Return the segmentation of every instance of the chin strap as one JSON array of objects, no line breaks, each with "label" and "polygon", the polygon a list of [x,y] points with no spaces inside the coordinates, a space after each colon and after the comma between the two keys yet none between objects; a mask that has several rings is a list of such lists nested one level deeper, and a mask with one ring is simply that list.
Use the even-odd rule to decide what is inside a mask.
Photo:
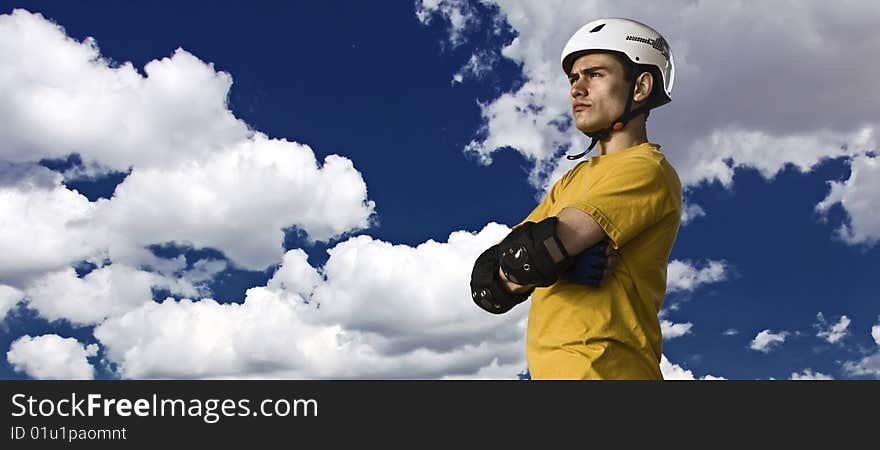
[{"label": "chin strap", "polygon": [[592,139],[588,148],[583,152],[577,155],[566,155],[568,160],[576,160],[586,155],[594,148],[599,141],[608,138],[612,131],[617,131],[623,129],[630,120],[648,109],[644,106],[631,111],[633,100],[633,93],[637,75],[634,74],[629,91],[629,95],[626,103],[624,112],[617,120],[613,121],[611,126],[592,132],[583,132]]}]

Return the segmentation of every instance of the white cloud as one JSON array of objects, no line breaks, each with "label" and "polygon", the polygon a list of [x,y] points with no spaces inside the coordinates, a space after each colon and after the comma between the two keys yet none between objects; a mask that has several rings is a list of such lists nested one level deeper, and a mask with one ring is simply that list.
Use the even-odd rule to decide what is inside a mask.
[{"label": "white cloud", "polygon": [[[667,293],[684,292],[692,292],[704,285],[725,280],[727,267],[726,263],[722,261],[709,261],[700,268],[686,261],[672,260],[667,266]],[[676,323],[665,319],[667,311],[680,310],[679,303],[672,303],[662,309],[659,314],[662,336],[663,340],[669,340],[689,334],[693,326],[692,322]]]},{"label": "white cloud", "polygon": [[[201,283],[213,280],[216,275],[228,268],[228,264],[224,260],[206,259],[201,259],[194,262],[192,268],[184,272],[181,278],[185,281],[192,283]],[[185,295],[198,295],[198,290],[195,292],[187,292],[182,289],[172,289],[172,291],[181,292]]]},{"label": "white cloud", "polygon": [[179,256],[175,262],[162,265],[153,272],[136,269],[120,262],[96,268],[80,278],[72,267],[48,273],[28,283],[24,289],[27,305],[48,320],[68,320],[73,326],[90,326],[102,322],[105,318],[122,314],[153,300],[152,288],[166,289],[175,295],[202,295],[210,292],[204,285],[227,266],[224,261],[198,259],[190,270],[183,270],[186,264],[185,257]]},{"label": "white cloud", "polygon": [[[396,246],[361,236],[336,245],[320,274],[306,263],[303,253],[292,252],[267,286],[250,289],[243,303],[222,305],[210,299],[152,302],[150,288],[164,287],[180,293],[202,294],[198,285],[226,267],[219,261],[198,262],[187,272],[184,258],[159,259],[144,247],[154,244],[217,248],[237,266],[259,270],[282,259],[282,229],[294,226],[304,231],[310,240],[330,240],[367,226],[375,205],[367,199],[365,182],[348,159],[332,155],[319,163],[309,146],[267,137],[234,118],[226,103],[232,77],[180,49],[168,58],[147,63],[142,77],[130,64],[116,65],[100,58],[95,41],[76,42],[42,16],[20,10],[0,17],[0,61],[15,61],[0,82],[0,110],[16,122],[0,124],[0,193],[4,194],[3,215],[25,218],[17,224],[0,222],[0,276],[28,295],[29,305],[45,317],[70,320],[75,325],[97,324],[95,334],[106,347],[108,360],[119,363],[120,374],[127,377],[393,377],[492,376],[514,366],[513,378],[524,366],[525,305],[500,318],[473,306],[467,287],[470,267],[478,252],[501,238],[509,229],[493,223],[477,236],[467,232],[452,233],[448,243],[427,242],[417,247]],[[62,176],[34,164],[38,159],[64,157],[71,148],[79,151],[89,176],[112,170],[131,170],[110,198],[93,202],[64,186]],[[71,266],[84,259],[99,266],[81,279]],[[41,115],[48,102],[55,107]]]},{"label": "white cloud", "polygon": [[[471,141],[466,147],[465,151],[476,156],[484,165],[492,162],[492,154],[500,149],[511,147],[519,151],[529,160],[538,163],[529,178],[533,185],[540,186],[555,180],[545,180],[538,171],[551,171],[555,164],[549,162],[556,149],[566,145],[583,149],[583,144],[577,146],[578,139],[558,129],[557,124],[564,120],[563,112],[569,109],[561,104],[554,105],[548,104],[539,106],[537,101],[550,95],[548,91],[551,87],[545,84],[528,81],[525,86],[515,93],[506,93],[487,103],[480,103],[483,124],[480,129],[480,135],[485,137]],[[539,129],[534,123],[542,124]],[[566,169],[573,165],[570,162]]]},{"label": "white cloud", "polygon": [[[126,243],[122,235],[111,233],[104,223],[95,219],[95,212],[102,203],[91,203],[83,196],[61,185],[61,176],[44,168],[25,164],[16,166],[4,165],[5,171],[0,169],[0,216],[18,218],[0,222],[0,277],[14,289],[24,291],[28,298],[28,304],[49,320],[66,319],[77,325],[95,324],[105,316],[123,312],[143,301],[151,300],[150,287],[164,287],[182,295],[194,295],[206,292],[200,285],[224,267],[226,262],[197,262],[191,270],[183,272],[186,262],[182,256],[174,260],[157,258],[144,249]],[[112,253],[112,259],[122,263],[98,269],[79,280],[70,265],[77,261],[89,260],[101,267]],[[148,266],[157,273],[149,273],[130,268],[142,265]]]},{"label": "white cloud", "polygon": [[723,335],[728,336],[738,335],[739,331],[735,329],[728,329],[723,332]]},{"label": "white cloud", "polygon": [[[691,370],[687,370],[680,366],[672,363],[667,359],[665,355],[662,354],[660,366],[662,375],[665,380],[697,380]],[[726,380],[725,378],[706,374],[698,379],[707,381],[716,380]]]},{"label": "white cloud", "polygon": [[853,244],[874,244],[880,237],[880,218],[876,213],[876,199],[880,197],[880,163],[877,158],[866,155],[860,155],[852,158],[850,178],[843,182],[829,181],[830,191],[826,198],[816,206],[816,210],[825,215],[833,205],[840,204],[849,216],[850,223],[841,225],[837,231],[837,235],[847,242]]},{"label": "white cloud", "polygon": [[217,70],[180,48],[172,57],[151,61],[144,68],[145,78],[129,62],[118,66],[102,58],[95,40],[87,37],[82,43],[67,37],[63,29],[40,15],[18,9],[9,14],[0,16],[0,63],[7,70],[0,82],[0,114],[6,119],[0,125],[0,159],[16,162],[34,161],[43,158],[63,157],[76,148],[86,162],[96,161],[108,169],[124,171],[130,167],[175,166],[184,161],[202,158],[232,142],[244,141],[250,133],[246,124],[234,117],[225,104],[232,81],[231,75]]},{"label": "white cloud", "polygon": [[304,378],[470,378],[498,377],[514,379],[525,366],[524,337],[528,303],[502,316],[491,315],[477,308],[470,299],[468,282],[473,261],[482,250],[500,240],[510,229],[491,223],[478,233],[453,232],[446,243],[429,241],[415,247],[394,245],[364,236],[352,237],[329,250],[330,257],[320,271],[310,266],[303,251],[291,249],[267,286],[249,289],[243,304],[219,304],[211,299],[149,302],[123,315],[110,318],[95,328],[95,336],[105,346],[108,360],[118,364],[121,376],[128,378],[216,378],[237,377]]},{"label": "white cloud", "polygon": [[880,378],[880,351],[865,357],[858,361],[848,361],[843,364],[844,369],[851,375],[856,376],[870,376],[876,378]]},{"label": "white cloud", "polygon": [[[672,260],[667,267],[667,293],[682,292],[691,292],[704,285],[725,280],[727,267],[726,263],[722,261],[707,261],[701,269],[687,261]],[[665,319],[660,321],[663,339],[668,340],[683,336],[690,333],[693,326],[692,322],[676,323]],[[662,320],[667,310],[678,310],[679,306],[674,303],[659,312]]]},{"label": "white cloud", "polygon": [[[226,102],[233,78],[179,48],[171,57],[147,63],[144,77],[130,64],[117,65],[101,58],[95,40],[79,42],[67,37],[61,27],[22,9],[10,14],[0,16],[0,63],[8,69],[0,79],[0,112],[9,119],[0,123],[0,217],[17,217],[16,221],[0,221],[0,277],[9,288],[26,292],[29,306],[49,320],[68,319],[75,325],[91,325],[152,300],[151,287],[165,288],[180,296],[208,295],[203,285],[228,266],[224,261],[198,261],[187,271],[184,258],[162,259],[145,250],[146,246],[165,243],[218,249],[237,266],[260,270],[281,260],[284,229],[295,226],[306,233],[308,240],[329,240],[369,226],[374,204],[367,199],[366,184],[348,159],[331,154],[320,163],[309,146],[268,138],[234,117]],[[112,170],[131,171],[111,198],[93,202],[63,185],[63,176],[35,164],[38,159],[64,157],[72,148],[80,152],[89,176]],[[100,267],[80,280],[71,266],[84,259]],[[12,306],[4,295],[3,314]]]},{"label": "white cloud", "polygon": [[267,283],[267,287],[275,291],[281,292],[282,291],[308,298],[324,280],[317,270],[307,263],[307,256],[303,250],[299,249],[295,249],[287,252],[284,256],[281,264]]},{"label": "white cloud", "polygon": [[[687,0],[650,4],[638,1],[572,1],[487,0],[482,3],[498,5],[498,14],[518,36],[501,50],[501,55],[522,66],[524,84],[481,105],[482,129],[464,150],[477,154],[482,162],[489,163],[493,153],[512,146],[535,164],[529,180],[543,191],[574,164],[557,157],[563,147],[573,152],[584,148],[588,140],[571,125],[567,96],[569,88],[559,65],[560,52],[570,35],[587,21],[602,17],[629,17],[647,23],[664,34],[671,46],[676,66],[673,102],[652,114],[648,124],[650,140],[662,144],[664,152],[677,169],[686,188],[715,180],[730,188],[735,168],[752,167],[770,180],[789,164],[806,173],[825,158],[858,155],[877,146],[872,118],[880,115],[880,96],[868,71],[827,71],[817,77],[811,61],[822,60],[830,67],[844,67],[880,50],[880,41],[859,38],[870,33],[879,16],[871,1],[850,1],[844,9],[819,0],[803,1],[794,11],[782,0],[764,2],[752,9],[733,2],[695,2]],[[862,242],[877,236],[877,219],[858,206],[851,211],[854,225],[841,231],[848,240]],[[868,176],[835,189],[825,203],[847,198],[875,199],[873,177]],[[423,6],[419,14],[452,18],[449,8]],[[493,43],[472,42],[477,49],[490,52]],[[786,16],[786,27],[779,27],[776,18]],[[457,8],[453,13],[466,16],[466,8]],[[766,77],[770,73],[785,73],[783,77]],[[451,35],[461,41],[461,33]],[[836,86],[832,94],[826,86]],[[865,165],[866,157],[856,163]]]},{"label": "white cloud", "polygon": [[718,377],[711,375],[706,375],[700,378],[701,380],[714,381],[723,381],[727,379],[723,377]]},{"label": "white cloud", "polygon": [[[174,242],[180,245],[216,248],[242,268],[261,270],[281,260],[284,228],[297,227],[311,240],[329,240],[369,226],[375,203],[368,200],[365,181],[349,160],[333,154],[318,162],[310,146],[266,137],[234,117],[227,104],[232,77],[180,48],[170,57],[146,63],[143,76],[129,63],[118,65],[101,58],[94,39],[78,42],[66,36],[62,28],[39,15],[16,9],[12,14],[0,15],[0,65],[8,69],[0,80],[0,115],[10,119],[0,123],[0,215],[22,217],[22,221],[0,223],[0,276],[17,287],[45,273],[60,270],[80,260],[108,258],[137,267],[145,261],[144,246]],[[132,171],[117,188],[112,198],[92,202],[63,186],[61,177],[33,164],[40,159],[64,157],[73,149],[80,153],[90,175],[111,170]]]},{"label": "white cloud", "polygon": [[497,62],[498,58],[495,54],[487,51],[479,51],[471,55],[471,56],[466,64],[453,75],[453,84],[456,82],[461,83],[466,79],[479,79],[491,70],[494,64]]},{"label": "white cloud", "polygon": [[16,304],[24,298],[24,293],[21,291],[10,286],[0,284],[0,322],[4,319],[7,313],[14,308]]},{"label": "white cloud", "polygon": [[217,248],[237,264],[251,270],[260,270],[279,261],[283,254],[283,228],[295,226],[307,232],[309,239],[325,241],[351,231],[368,227],[375,203],[366,199],[367,189],[361,175],[347,158],[331,155],[319,166],[310,147],[283,140],[272,140],[259,133],[251,139],[197,161],[171,168],[135,169],[117,189],[113,200],[98,212],[96,219],[107,224],[134,244],[141,246],[174,241],[198,247]]},{"label": "white cloud", "polygon": [[810,368],[806,368],[801,373],[793,372],[789,379],[792,380],[831,380],[835,379],[832,376],[818,372],[813,373]]},{"label": "white cloud", "polygon": [[54,334],[33,337],[26,335],[21,337],[12,343],[6,355],[8,361],[15,371],[22,372],[35,379],[94,379],[94,367],[87,361],[88,357],[97,356],[98,346],[94,344],[84,346],[74,338],[63,338]]},{"label": "white cloud", "polygon": [[688,224],[697,218],[702,217],[706,215],[705,211],[699,205],[685,202],[683,205],[682,210],[681,225],[683,226]]},{"label": "white cloud", "polygon": [[415,5],[416,9],[415,13],[417,17],[423,24],[427,25],[431,23],[436,13],[440,13],[441,17],[449,23],[447,31],[449,35],[449,42],[454,48],[464,42],[464,35],[467,30],[477,25],[480,21],[473,8],[468,2],[468,0],[417,0]]},{"label": "white cloud", "polygon": [[836,132],[822,129],[786,134],[726,127],[714,130],[709,134],[694,141],[684,153],[676,154],[675,164],[683,185],[696,185],[704,181],[717,181],[728,188],[732,187],[734,170],[738,168],[755,168],[767,179],[771,180],[788,165],[792,165],[804,173],[808,172],[817,164],[826,159],[855,154],[859,151],[876,147],[873,128],[866,128]]},{"label": "white cloud", "polygon": [[[14,182],[16,186],[5,185],[0,181],[0,217],[15,217],[16,220],[0,220],[0,278],[20,288],[26,281],[46,272],[61,269],[98,252],[102,246],[108,245],[102,232],[104,228],[92,220],[96,205],[77,192],[66,189],[61,183],[61,176],[43,168],[23,168],[6,171],[9,182]],[[20,172],[16,180],[11,177],[13,172]]]},{"label": "white cloud", "polygon": [[[525,83],[517,92],[505,93],[488,103],[480,105],[483,123],[479,138],[472,141],[467,147],[467,151],[475,153],[485,163],[491,162],[491,153],[508,146],[514,147],[530,160],[546,162],[562,145],[571,145],[572,139],[568,133],[559,130],[557,125],[560,120],[565,120],[567,86],[557,63],[558,54],[564,41],[562,35],[569,32],[564,25],[577,20],[577,10],[589,10],[592,5],[586,4],[566,8],[558,4],[537,4],[533,2],[499,2],[499,13],[519,36],[501,51],[503,56],[523,65],[522,69],[526,79]],[[422,8],[424,13],[450,18],[446,10],[439,8]],[[531,175],[537,186],[544,181],[536,173],[547,168],[541,168]]]},{"label": "white cloud", "polygon": [[[475,307],[470,300],[466,302],[458,300],[463,295],[470,299],[469,287],[470,271],[478,254],[504,237],[509,231],[507,227],[491,223],[476,235],[463,231],[451,232],[447,243],[440,243],[430,240],[415,247],[387,243],[362,235],[342,242],[329,251],[330,257],[322,270],[328,281],[316,289],[311,298],[319,303],[328,320],[345,323],[351,328],[364,332],[395,336],[397,343],[411,347],[462,342],[471,331],[464,325],[483,326],[488,324],[513,323],[529,308],[525,305],[515,308],[514,313],[497,316],[488,315]],[[420,337],[413,339],[412,329],[418,329]]]},{"label": "white cloud", "polygon": [[813,325],[818,331],[816,336],[824,339],[828,342],[832,344],[839,342],[850,333],[847,330],[851,320],[845,315],[841,316],[837,323],[830,325],[827,323],[822,313],[820,311],[817,315],[817,321],[819,322]]},{"label": "white cloud", "polygon": [[[880,349],[872,354],[864,357],[858,361],[848,361],[843,363],[843,367],[850,375],[859,376],[869,376],[880,379]],[[876,325],[872,326],[871,334],[875,342],[880,346],[880,322]]]},{"label": "white cloud", "polygon": [[90,325],[100,323],[106,317],[123,313],[140,305],[152,301],[151,287],[159,283],[159,277],[154,274],[137,270],[121,265],[114,264],[94,270],[82,278],[78,278],[73,268],[51,273],[41,278],[27,288],[28,304],[49,320],[66,319],[77,325]]},{"label": "white cloud", "polygon": [[790,333],[783,331],[776,333],[771,332],[768,328],[757,334],[751,343],[750,348],[757,351],[768,353],[773,349],[785,341],[786,337],[790,335]]},{"label": "white cloud", "polygon": [[879,347],[880,345],[880,323],[877,323],[879,324],[873,326],[871,330],[871,334],[874,340],[877,344]]},{"label": "white cloud", "polygon": [[668,320],[661,320],[661,331],[663,339],[667,340],[683,336],[690,333],[693,325],[692,323],[674,323]]},{"label": "white cloud", "polygon": [[516,363],[499,365],[497,357],[487,366],[481,368],[474,374],[450,376],[443,376],[442,380],[503,380],[518,379],[518,375],[525,370],[525,366],[518,362]]},{"label": "white cloud", "polygon": [[725,280],[727,276],[726,272],[727,266],[724,261],[717,261],[711,260],[704,264],[704,267],[699,268],[687,261],[672,260],[667,267],[667,293],[686,291],[693,291],[704,284],[714,283]]}]

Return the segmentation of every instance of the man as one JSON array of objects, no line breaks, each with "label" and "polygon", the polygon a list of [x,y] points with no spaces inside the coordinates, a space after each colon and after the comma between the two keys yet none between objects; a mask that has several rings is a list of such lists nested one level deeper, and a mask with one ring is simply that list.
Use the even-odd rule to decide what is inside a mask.
[{"label": "man", "polygon": [[[528,366],[532,379],[663,379],[659,367],[662,351],[662,339],[658,315],[665,294],[667,262],[679,228],[681,213],[681,188],[679,176],[645,132],[649,110],[670,102],[675,68],[667,42],[655,29],[629,19],[611,18],[588,22],[573,35],[562,52],[562,66],[571,83],[570,96],[575,127],[593,139],[588,150],[572,158],[583,156],[598,145],[598,155],[580,163],[556,182],[541,203],[500,243],[485,251],[475,262],[471,284],[474,302],[492,313],[504,313],[531,296],[527,335]],[[617,265],[608,273],[615,258],[607,255],[606,246],[616,251]]]}]

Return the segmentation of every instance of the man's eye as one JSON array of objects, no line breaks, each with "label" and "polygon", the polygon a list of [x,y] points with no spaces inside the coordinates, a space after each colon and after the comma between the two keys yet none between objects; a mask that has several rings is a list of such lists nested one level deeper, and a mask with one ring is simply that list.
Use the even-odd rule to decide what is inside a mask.
[{"label": "man's eye", "polygon": [[600,73],[594,72],[592,74],[591,72],[591,77],[593,76],[597,76],[601,77],[602,75]]},{"label": "man's eye", "polygon": [[568,79],[570,83],[570,84],[574,84],[576,82],[577,78],[578,77],[569,76]]}]

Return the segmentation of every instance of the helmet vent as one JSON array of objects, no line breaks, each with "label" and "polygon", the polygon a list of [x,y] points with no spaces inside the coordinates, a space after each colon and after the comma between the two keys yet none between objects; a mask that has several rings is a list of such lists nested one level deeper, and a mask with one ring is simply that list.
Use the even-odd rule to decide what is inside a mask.
[{"label": "helmet vent", "polygon": [[590,29],[590,33],[592,33],[600,31],[606,24],[604,23],[597,26],[591,30]]}]

